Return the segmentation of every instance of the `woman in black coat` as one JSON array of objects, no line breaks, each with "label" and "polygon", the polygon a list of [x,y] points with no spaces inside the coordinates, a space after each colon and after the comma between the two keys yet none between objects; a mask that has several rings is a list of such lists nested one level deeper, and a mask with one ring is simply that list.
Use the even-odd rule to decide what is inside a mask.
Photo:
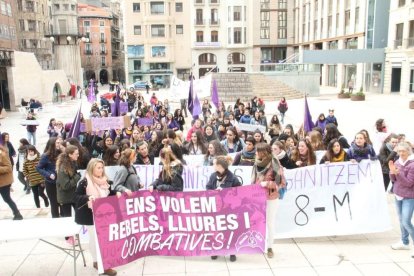
[{"label": "woman in black coat", "polygon": [[[211,174],[207,185],[206,186],[206,190],[221,190],[224,188],[229,188],[241,186],[241,184],[239,180],[228,168],[232,161],[231,157],[227,156],[218,156],[213,160],[213,165],[215,172]],[[236,255],[230,255],[230,261],[232,262],[236,261]],[[211,259],[215,260],[218,256],[211,256]]]},{"label": "woman in black coat", "polygon": [[[98,269],[97,261],[95,231],[92,210],[92,202],[98,198],[106,197],[113,194],[110,188],[111,187],[106,176],[103,161],[94,157],[90,161],[85,172],[85,177],[81,180],[79,182],[75,192],[73,200],[75,204],[75,222],[81,225],[85,225],[87,227],[89,236],[89,246],[93,261],[93,268]],[[103,274],[115,276],[118,273],[112,269],[106,269]]]}]

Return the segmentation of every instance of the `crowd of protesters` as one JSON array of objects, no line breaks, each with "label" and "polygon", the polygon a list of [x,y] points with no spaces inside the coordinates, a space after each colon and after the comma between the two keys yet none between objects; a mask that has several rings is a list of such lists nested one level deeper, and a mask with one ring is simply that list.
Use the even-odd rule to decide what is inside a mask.
[{"label": "crowd of protesters", "polygon": [[[414,240],[414,228],[411,222],[414,208],[414,158],[411,145],[405,141],[405,136],[388,132],[384,118],[376,122],[376,132],[370,135],[366,129],[355,134],[353,141],[347,141],[338,128],[338,121],[331,108],[326,117],[322,112],[317,119],[312,130],[305,132],[303,126],[296,131],[291,124],[285,124],[288,104],[284,97],[278,104],[279,113],[271,116],[267,119],[264,101],[256,97],[244,103],[238,98],[234,105],[226,106],[221,102],[218,109],[213,109],[208,100],[202,101],[202,116],[198,118],[188,118],[186,104],[181,103],[181,108],[173,110],[168,100],[160,101],[154,92],[148,103],[138,92],[124,92],[120,99],[128,104],[128,113],[120,115],[130,115],[131,125],[125,128],[96,132],[81,132],[74,137],[68,137],[70,125],[52,118],[46,131],[50,137],[42,155],[35,146],[35,140],[29,141],[23,138],[16,153],[7,133],[3,133],[3,144],[0,148],[0,188],[2,197],[14,212],[14,219],[23,219],[10,195],[10,187],[13,182],[11,170],[14,164],[13,158],[17,157],[18,178],[27,193],[33,192],[36,207],[40,207],[39,195],[43,200],[46,208],[50,205],[52,218],[70,216],[74,207],[76,222],[93,228],[93,221],[90,203],[96,198],[125,193],[129,195],[144,187],[145,180],[138,175],[134,165],[153,165],[158,156],[163,167],[159,177],[152,183],[147,183],[150,191],[183,191],[183,167],[186,163],[184,155],[204,155],[204,166],[213,166],[214,172],[209,179],[206,189],[213,190],[241,186],[240,182],[229,170],[229,166],[253,166],[252,183],[265,187],[267,196],[268,258],[275,256],[272,249],[273,239],[272,232],[279,199],[283,198],[286,186],[283,170],[328,163],[349,161],[356,162],[366,159],[380,159],[386,191],[393,182],[391,192],[395,193],[402,234],[402,242],[392,247],[396,249],[407,249],[409,235]],[[111,116],[110,103],[102,99],[101,106],[94,102],[89,115],[79,117],[83,124],[86,118],[97,118]],[[121,165],[111,182],[105,175],[104,166]],[[258,130],[251,132],[240,129],[241,124],[264,126],[265,132]],[[316,151],[325,151],[319,162]],[[77,170],[87,170],[82,179]],[[107,275],[115,275],[117,271],[107,270]],[[372,141],[381,143],[377,150]],[[145,125],[139,125],[143,118],[147,119]],[[230,260],[235,261],[237,256],[231,255]],[[93,263],[96,268],[96,252]],[[234,159],[227,155],[233,153]],[[68,239],[70,243],[76,242]]]}]

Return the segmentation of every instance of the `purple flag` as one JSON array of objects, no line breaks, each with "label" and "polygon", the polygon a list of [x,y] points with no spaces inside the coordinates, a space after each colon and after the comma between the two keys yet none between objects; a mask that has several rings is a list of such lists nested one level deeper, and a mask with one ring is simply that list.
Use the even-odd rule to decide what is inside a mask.
[{"label": "purple flag", "polygon": [[304,123],[303,123],[305,135],[306,135],[306,133],[310,131],[314,128],[314,124],[312,120],[311,114],[310,113],[308,104],[306,94],[305,96],[305,102],[304,119]]},{"label": "purple flag", "polygon": [[194,101],[193,92],[193,79],[191,75],[190,77],[190,85],[189,89],[188,104],[188,109],[190,112],[191,113],[193,112],[194,104],[193,99]]},{"label": "purple flag", "polygon": [[193,119],[195,119],[195,120],[199,118],[199,116],[202,112],[201,106],[198,98],[197,93],[195,93],[194,95],[193,93],[194,99],[194,103],[192,113]]},{"label": "purple flag", "polygon": [[116,95],[115,99],[114,110],[111,110],[111,115],[112,117],[116,117],[120,116],[121,112],[120,111],[120,87],[118,84],[116,87]]},{"label": "purple flag", "polygon": [[218,110],[219,108],[219,99],[218,92],[217,83],[215,79],[213,79],[212,97],[212,101],[214,105],[215,105]]},{"label": "purple flag", "polygon": [[93,103],[96,101],[95,90],[95,85],[93,79],[90,80],[90,81],[88,97],[88,102],[92,104]]},{"label": "purple flag", "polygon": [[78,138],[80,132],[81,120],[80,121],[81,113],[81,103],[78,110],[78,111],[75,117],[69,132],[68,137],[69,138]]}]

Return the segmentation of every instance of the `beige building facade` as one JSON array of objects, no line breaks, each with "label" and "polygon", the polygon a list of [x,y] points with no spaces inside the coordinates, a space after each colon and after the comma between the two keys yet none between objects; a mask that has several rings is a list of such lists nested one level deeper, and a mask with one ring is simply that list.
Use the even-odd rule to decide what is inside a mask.
[{"label": "beige building facade", "polygon": [[407,0],[405,1],[392,1],[390,11],[388,45],[386,55],[384,85],[384,93],[399,93],[402,95],[414,95],[414,2]]},{"label": "beige building facade", "polygon": [[48,39],[44,38],[46,34],[50,33],[50,17],[48,5],[48,0],[17,0],[17,10],[15,18],[17,29],[18,47],[19,51],[30,52],[34,53],[41,67],[45,70],[52,69],[53,65],[52,42]]},{"label": "beige building facade", "polygon": [[125,61],[127,84],[131,84],[138,80],[148,81],[157,87],[169,87],[172,75],[176,75],[181,78],[188,78],[192,66],[191,47],[190,0],[174,1],[170,0],[162,1],[149,1],[125,0],[123,4],[124,6],[124,23],[126,62]]},{"label": "beige building facade", "polygon": [[282,62],[291,62],[295,61],[293,56],[294,52],[293,47],[294,42],[293,7],[294,1],[282,0],[260,0],[260,5],[258,3],[253,6],[253,30],[252,34],[253,38],[253,58],[252,71],[265,71],[270,68],[272,67],[267,65]]}]

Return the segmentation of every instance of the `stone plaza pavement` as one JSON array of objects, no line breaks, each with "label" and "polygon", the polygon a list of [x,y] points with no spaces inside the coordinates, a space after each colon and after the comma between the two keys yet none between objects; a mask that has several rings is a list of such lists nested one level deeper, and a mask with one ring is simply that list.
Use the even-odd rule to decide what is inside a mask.
[{"label": "stone plaza pavement", "polygon": [[[399,227],[392,195],[387,195],[393,230],[382,233],[344,236],[275,240],[274,245],[275,257],[269,260],[264,254],[250,255],[239,255],[236,262],[231,263],[228,257],[220,257],[215,262],[208,257],[147,257],[121,267],[116,268],[119,275],[212,275],[216,276],[227,275],[342,275],[414,275],[414,261],[409,251],[393,251],[389,245],[399,240]],[[409,141],[414,141],[414,130],[412,122],[414,111],[408,109],[408,97],[389,95],[374,95],[368,94],[366,102],[352,102],[348,100],[338,100],[334,94],[323,93],[318,98],[309,98],[309,106],[314,119],[322,112],[327,113],[329,108],[334,108],[339,122],[339,128],[350,141],[356,132],[363,128],[373,132],[375,120],[379,118],[385,118],[390,130],[399,133],[406,133]],[[72,259],[59,250],[37,240],[0,242],[0,275],[29,275],[33,276],[72,275],[73,264]],[[47,137],[46,131],[49,120],[52,116],[63,121],[71,121],[78,107],[79,100],[56,104],[46,104],[44,110],[38,116],[41,125],[38,129],[38,148],[42,153]],[[22,185],[16,179],[12,195],[26,220],[50,216],[48,208],[35,209],[32,195],[23,194]],[[13,143],[17,148],[19,139],[26,136],[24,127],[19,125],[22,115],[17,112],[10,112],[5,119],[0,120],[0,132],[9,132]],[[286,122],[298,127],[303,117],[303,99],[289,101],[289,109],[287,113]],[[87,267],[83,267],[81,260],[78,260],[78,275],[96,275],[90,256],[86,250]],[[13,217],[10,209],[0,199],[0,218],[9,220]],[[269,117],[276,110],[277,102],[266,103],[266,109]],[[64,237],[60,239],[46,239],[65,246]],[[82,106],[85,113],[89,107],[85,101]],[[161,98],[162,92],[157,92]]]}]

